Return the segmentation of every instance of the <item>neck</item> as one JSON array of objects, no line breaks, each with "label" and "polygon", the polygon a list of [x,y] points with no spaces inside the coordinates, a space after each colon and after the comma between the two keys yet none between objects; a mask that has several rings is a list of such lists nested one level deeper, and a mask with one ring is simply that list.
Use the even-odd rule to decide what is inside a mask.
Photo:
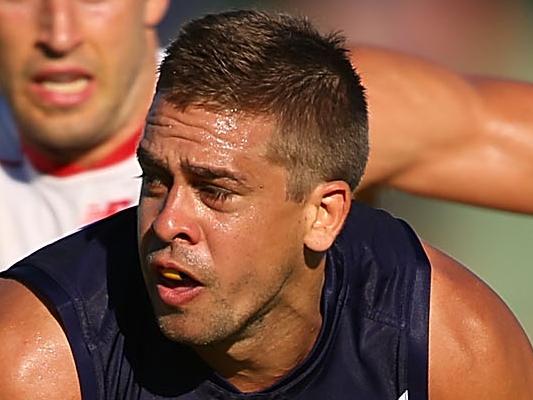
[{"label": "neck", "polygon": [[297,367],[310,353],[318,337],[322,323],[320,308],[323,279],[323,268],[318,268],[313,273],[318,276],[311,286],[299,284],[297,288],[293,287],[286,291],[292,294],[288,300],[276,305],[272,310],[247,327],[245,332],[241,332],[237,338],[233,338],[222,343],[195,348],[196,352],[215,370],[224,378],[242,392],[255,392],[264,390],[273,385]]}]

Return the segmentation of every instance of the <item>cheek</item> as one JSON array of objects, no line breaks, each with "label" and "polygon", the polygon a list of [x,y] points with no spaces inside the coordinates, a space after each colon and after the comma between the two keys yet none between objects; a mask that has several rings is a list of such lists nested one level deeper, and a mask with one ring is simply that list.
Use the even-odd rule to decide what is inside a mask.
[{"label": "cheek", "polygon": [[[108,35],[114,32],[124,31],[129,29],[132,24],[140,25],[139,23],[142,19],[143,7],[139,4],[133,4],[129,1],[121,0],[117,1],[76,2],[74,8],[76,17],[80,24],[84,24],[84,29],[96,32],[101,32],[102,36]],[[109,37],[110,41],[118,37]]]},{"label": "cheek", "polygon": [[[0,82],[8,86],[13,84],[12,80],[16,75],[20,75],[25,69],[31,47],[31,34],[27,32],[20,32],[21,30],[11,24],[4,27],[5,18],[0,18]],[[13,35],[14,31],[18,34]]]},{"label": "cheek", "polygon": [[212,243],[213,250],[222,253],[233,253],[234,250],[241,251],[243,255],[255,251],[254,248],[260,246],[263,240],[264,235],[262,229],[265,221],[247,208],[246,212],[233,214],[229,216],[223,215],[222,218],[209,218],[204,221],[204,230],[206,234],[207,241]]},{"label": "cheek", "polygon": [[87,54],[94,52],[99,56],[101,66],[107,70],[106,74],[116,74],[111,78],[120,82],[128,80],[132,70],[136,70],[145,57],[146,43],[146,30],[142,22],[141,8],[138,4],[133,5],[128,1],[110,1],[98,2],[94,4],[88,3],[84,6],[80,5],[78,11],[79,28],[86,44]]},{"label": "cheek", "polygon": [[[106,1],[98,4],[85,6],[80,12],[81,23],[87,38],[91,37],[98,38],[97,40],[107,45],[108,49],[112,48],[114,53],[121,53],[122,57],[127,56],[126,52],[133,46],[139,46],[139,39],[146,28],[143,23],[142,7],[138,5],[133,5],[126,1]],[[125,59],[124,64],[128,63]],[[117,43],[121,43],[120,47]]]},{"label": "cheek", "polygon": [[220,221],[220,220],[208,222],[204,225],[204,231],[211,256],[217,272],[222,279],[226,281],[231,280],[248,273],[260,246],[260,241],[252,228],[258,224],[253,224],[248,221],[242,221],[241,218],[232,218],[231,221]]},{"label": "cheek", "polygon": [[35,5],[5,1],[7,0],[0,0],[0,42],[7,43],[11,39],[15,46],[19,41],[13,39],[17,38],[23,41],[28,37],[31,37],[36,26]]},{"label": "cheek", "polygon": [[157,216],[160,210],[160,201],[152,198],[141,198],[138,208],[137,213],[137,224],[138,238],[141,250],[145,247],[145,243],[149,238],[148,232],[149,234],[153,222]]},{"label": "cheek", "polygon": [[240,279],[245,280],[257,277],[268,280],[271,271],[286,263],[288,259],[297,248],[298,238],[297,233],[293,227],[278,223],[263,216],[262,218],[250,217],[245,220],[232,223],[214,223],[207,228],[206,233],[212,257],[220,273],[228,279]]}]

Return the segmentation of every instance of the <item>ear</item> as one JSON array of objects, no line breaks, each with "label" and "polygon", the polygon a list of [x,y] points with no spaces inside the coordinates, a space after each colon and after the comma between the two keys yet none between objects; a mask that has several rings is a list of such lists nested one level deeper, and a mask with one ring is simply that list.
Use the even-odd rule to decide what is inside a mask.
[{"label": "ear", "polygon": [[146,0],[145,9],[145,19],[144,21],[147,26],[154,27],[159,24],[165,15],[168,9],[169,5],[169,0]]},{"label": "ear", "polygon": [[307,215],[308,225],[304,240],[305,245],[311,250],[318,252],[324,252],[331,246],[342,228],[349,211],[351,204],[352,194],[349,185],[343,181],[332,181],[319,184],[313,191],[308,198],[308,206]]}]

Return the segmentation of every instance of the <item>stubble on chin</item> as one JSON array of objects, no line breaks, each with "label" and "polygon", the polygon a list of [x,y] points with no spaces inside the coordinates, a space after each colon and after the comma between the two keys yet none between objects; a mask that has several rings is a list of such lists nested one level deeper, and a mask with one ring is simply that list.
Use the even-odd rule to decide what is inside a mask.
[{"label": "stubble on chin", "polygon": [[216,307],[218,312],[214,313],[200,311],[193,314],[188,311],[174,310],[161,314],[156,317],[159,328],[163,334],[169,339],[175,342],[193,347],[200,346],[200,347],[209,346],[222,342],[226,340],[239,330],[239,326],[227,304],[223,302],[219,302]]}]

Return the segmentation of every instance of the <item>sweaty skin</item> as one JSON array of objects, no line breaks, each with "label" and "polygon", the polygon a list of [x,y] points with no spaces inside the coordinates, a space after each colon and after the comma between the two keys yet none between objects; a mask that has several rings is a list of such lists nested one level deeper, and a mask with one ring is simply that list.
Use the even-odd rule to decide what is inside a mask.
[{"label": "sweaty skin", "polygon": [[[0,315],[0,367],[3,371],[0,375],[0,398],[16,400],[30,399],[39,400],[74,400],[81,399],[80,391],[76,369],[67,339],[60,325],[49,311],[35,295],[20,283],[10,280],[0,279],[0,304],[5,307]],[[17,307],[12,306],[17,303]]]},{"label": "sweaty skin", "polygon": [[523,329],[504,303],[493,291],[471,272],[452,259],[431,246],[425,244],[425,249],[432,265],[432,272],[429,345],[430,350],[429,371],[430,400],[510,399],[525,400],[533,398],[533,350]]}]

